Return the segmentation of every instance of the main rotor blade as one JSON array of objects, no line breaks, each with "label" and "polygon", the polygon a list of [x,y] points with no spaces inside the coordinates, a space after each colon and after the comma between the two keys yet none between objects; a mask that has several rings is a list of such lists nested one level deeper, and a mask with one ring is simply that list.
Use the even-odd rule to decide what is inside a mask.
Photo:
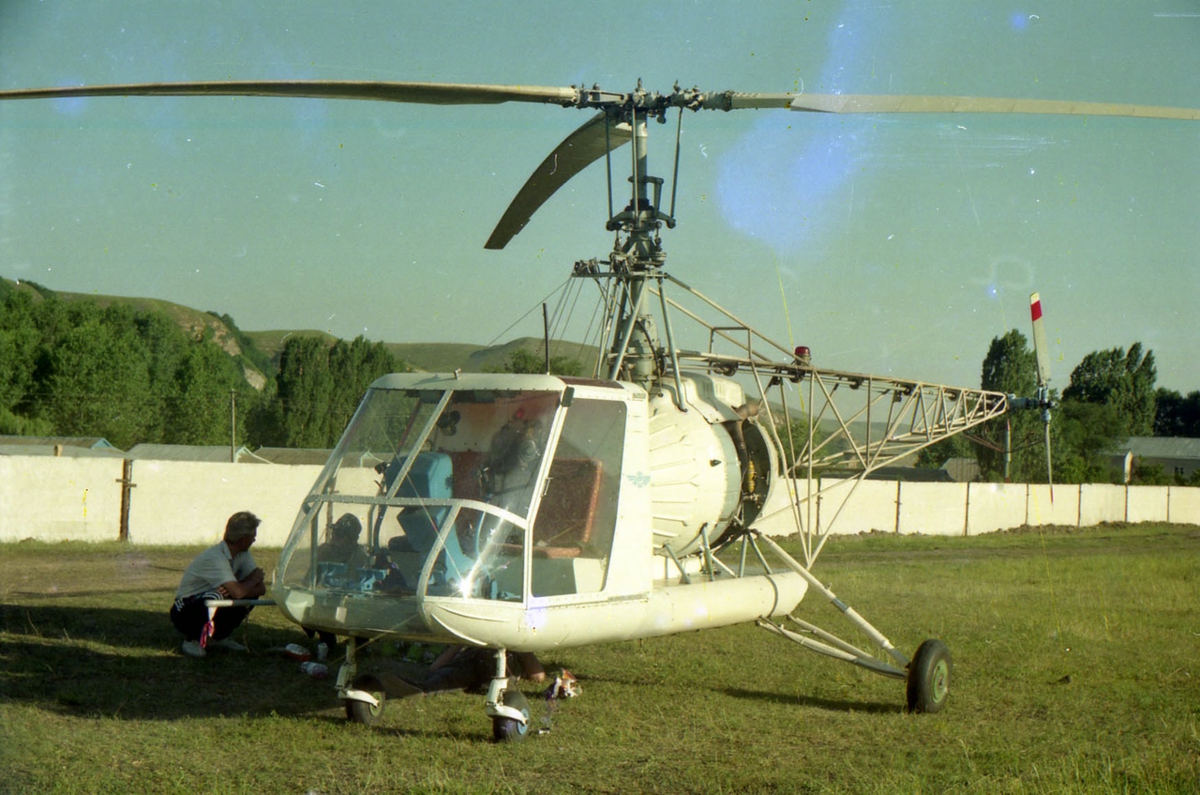
[{"label": "main rotor blade", "polygon": [[216,81],[75,86],[0,91],[0,100],[119,96],[248,96],[366,100],[440,105],[497,104],[511,101],[546,104],[573,105],[579,94],[574,88],[380,81],[266,80],[262,81]]},{"label": "main rotor blade", "polygon": [[794,111],[848,114],[922,113],[977,113],[1112,116],[1190,120],[1200,120],[1200,109],[1111,103],[955,96],[881,95],[834,95],[805,94],[795,96],[789,104]]},{"label": "main rotor blade", "polygon": [[606,113],[599,113],[574,131],[539,165],[507,208],[485,245],[486,249],[503,249],[510,240],[523,229],[533,215],[560,187],[593,162],[630,140],[633,135],[628,124],[609,124],[606,133]]},{"label": "main rotor blade", "polygon": [[[243,96],[342,99],[445,105],[488,104],[518,102],[583,107],[621,106],[632,99],[631,95],[565,87],[385,81],[262,80],[258,81],[209,81],[49,87],[0,91],[0,100],[117,96]],[[796,111],[849,114],[916,113],[992,113],[1115,116],[1193,120],[1200,120],[1200,109],[1109,103],[953,96],[756,93],[729,91],[695,95],[691,92],[670,96],[684,106],[720,110],[789,108]]]}]

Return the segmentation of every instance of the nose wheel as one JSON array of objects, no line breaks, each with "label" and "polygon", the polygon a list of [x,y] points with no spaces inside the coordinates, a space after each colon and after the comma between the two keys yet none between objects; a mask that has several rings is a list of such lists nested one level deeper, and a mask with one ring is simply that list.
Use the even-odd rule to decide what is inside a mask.
[{"label": "nose wheel", "polygon": [[493,726],[493,739],[497,742],[516,742],[522,740],[527,736],[529,729],[529,706],[526,698],[519,690],[506,690],[502,697],[502,704],[506,709],[518,712],[523,717],[517,718],[498,715],[492,718]]},{"label": "nose wheel", "polygon": [[499,649],[495,651],[496,667],[494,676],[490,684],[485,709],[493,724],[493,739],[497,742],[515,742],[523,740],[528,735],[530,714],[528,702],[524,695],[513,686],[513,681],[509,679],[506,670],[506,649]]},{"label": "nose wheel", "polygon": [[371,701],[350,697],[344,700],[347,719],[352,722],[370,726],[375,724],[384,711],[386,695],[383,685],[377,677],[365,675],[355,678],[352,685],[352,692],[365,694],[371,697]]},{"label": "nose wheel", "polygon": [[921,644],[909,666],[907,681],[907,706],[909,712],[934,713],[940,710],[944,705],[948,696],[952,670],[952,661],[948,648],[940,640],[930,639]]}]

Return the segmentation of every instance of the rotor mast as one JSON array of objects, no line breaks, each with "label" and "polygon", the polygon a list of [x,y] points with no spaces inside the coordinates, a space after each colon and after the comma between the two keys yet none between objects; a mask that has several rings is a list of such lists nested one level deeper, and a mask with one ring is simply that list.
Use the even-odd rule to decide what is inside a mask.
[{"label": "rotor mast", "polygon": [[[675,220],[660,209],[664,179],[648,173],[647,121],[652,118],[663,124],[665,108],[644,105],[645,96],[640,84],[624,108],[609,112],[610,124],[614,116],[631,128],[631,153],[630,200],[624,209],[610,217],[605,228],[616,233],[610,264],[617,283],[619,300],[614,303],[614,332],[608,358],[607,378],[630,380],[653,392],[663,371],[662,352],[655,322],[645,298],[652,280],[661,297],[666,254],[662,246],[660,231],[663,226],[674,227]],[[669,323],[667,329],[668,343],[671,337]]]}]

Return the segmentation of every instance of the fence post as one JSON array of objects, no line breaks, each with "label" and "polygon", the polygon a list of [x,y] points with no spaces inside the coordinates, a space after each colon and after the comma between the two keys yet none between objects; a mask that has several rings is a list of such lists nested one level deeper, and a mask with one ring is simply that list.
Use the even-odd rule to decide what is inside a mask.
[{"label": "fence post", "polygon": [[965,537],[969,536],[969,523],[971,503],[970,497],[971,487],[972,483],[968,481],[966,484],[965,496],[964,515],[963,536]]},{"label": "fence post", "polygon": [[894,524],[894,531],[896,534],[900,534],[900,520],[901,516],[900,509],[900,493],[901,483],[898,479],[896,482],[895,502],[896,508]]},{"label": "fence post", "polygon": [[121,483],[121,495],[120,518],[118,541],[125,542],[129,541],[129,520],[131,496],[131,489],[137,486],[132,482],[133,459],[123,459],[123,468],[122,477],[115,482]]}]

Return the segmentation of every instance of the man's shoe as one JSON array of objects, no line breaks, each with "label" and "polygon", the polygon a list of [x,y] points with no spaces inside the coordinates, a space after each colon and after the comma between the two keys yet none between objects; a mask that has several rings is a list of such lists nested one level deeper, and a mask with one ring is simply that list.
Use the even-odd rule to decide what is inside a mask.
[{"label": "man's shoe", "polygon": [[206,656],[205,648],[202,647],[198,641],[184,641],[181,648],[183,653],[188,656],[196,658],[202,658]]},{"label": "man's shoe", "polygon": [[220,648],[230,651],[237,651],[239,652],[248,650],[246,646],[236,641],[230,636],[220,640],[209,640],[208,647]]}]

